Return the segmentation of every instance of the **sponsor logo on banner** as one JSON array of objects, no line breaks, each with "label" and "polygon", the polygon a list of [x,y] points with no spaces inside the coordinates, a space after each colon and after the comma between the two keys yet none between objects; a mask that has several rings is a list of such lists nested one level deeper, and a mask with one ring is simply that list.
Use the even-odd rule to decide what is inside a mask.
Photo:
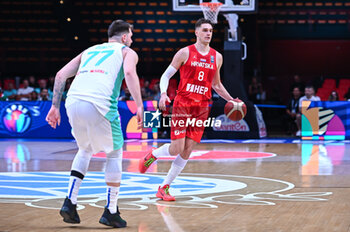
[{"label": "sponsor logo on banner", "polygon": [[30,127],[32,120],[30,110],[25,106],[21,104],[12,104],[8,106],[7,106],[3,112],[2,118],[3,122],[3,124],[8,131],[14,133],[18,133],[18,134],[26,132]]},{"label": "sponsor logo on banner", "polygon": [[[174,119],[170,117],[163,117],[162,123],[163,122],[162,126],[165,127],[172,127],[170,126],[177,127],[220,127],[221,123],[221,121],[213,117],[209,117],[208,119],[204,120],[194,118],[178,119]],[[180,131],[177,133],[183,133],[186,131]]]},{"label": "sponsor logo on banner", "polygon": [[144,111],[144,120],[143,127],[146,128],[160,128],[160,117],[161,113],[157,108],[157,111]]},{"label": "sponsor logo on banner", "polygon": [[239,121],[233,121],[227,118],[226,115],[223,114],[219,116],[215,119],[221,121],[221,125],[219,126],[214,126],[213,129],[215,131],[230,131],[245,132],[249,132],[250,130],[249,126],[248,125],[244,119],[243,119]]}]

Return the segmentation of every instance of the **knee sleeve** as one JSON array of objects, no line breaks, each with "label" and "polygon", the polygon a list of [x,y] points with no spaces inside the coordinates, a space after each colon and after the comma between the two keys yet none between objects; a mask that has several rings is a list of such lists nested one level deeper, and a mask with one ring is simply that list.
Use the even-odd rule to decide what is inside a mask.
[{"label": "knee sleeve", "polygon": [[105,175],[105,181],[107,182],[116,183],[120,183],[121,179],[122,169],[122,147],[121,149],[115,150],[107,154],[106,164]]},{"label": "knee sleeve", "polygon": [[80,173],[85,176],[86,173],[88,169],[90,160],[92,155],[92,151],[79,149],[73,161],[71,169]]}]

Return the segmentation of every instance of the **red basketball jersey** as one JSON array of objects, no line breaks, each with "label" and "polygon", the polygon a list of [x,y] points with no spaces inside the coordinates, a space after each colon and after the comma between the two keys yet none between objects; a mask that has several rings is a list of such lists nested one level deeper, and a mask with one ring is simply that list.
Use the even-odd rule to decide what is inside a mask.
[{"label": "red basketball jersey", "polygon": [[211,48],[208,54],[204,56],[199,53],[196,48],[194,44],[189,46],[188,47],[189,51],[189,55],[188,59],[185,64],[180,67],[180,81],[177,92],[177,95],[183,97],[193,100],[201,101],[204,100],[211,100],[211,87],[214,76],[217,69],[216,60],[216,50]]}]

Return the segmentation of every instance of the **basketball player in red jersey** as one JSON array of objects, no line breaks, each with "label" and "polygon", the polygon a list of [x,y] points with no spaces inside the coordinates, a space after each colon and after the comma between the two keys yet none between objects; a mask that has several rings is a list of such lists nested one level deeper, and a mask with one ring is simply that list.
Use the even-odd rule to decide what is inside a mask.
[{"label": "basketball player in red jersey", "polygon": [[200,142],[202,136],[204,131],[204,126],[199,123],[185,124],[189,120],[203,121],[209,118],[209,102],[211,98],[211,90],[212,88],[223,98],[228,101],[233,99],[222,84],[220,78],[220,69],[222,65],[223,59],[221,54],[209,46],[212,37],[213,27],[212,22],[203,18],[197,21],[195,25],[195,34],[197,38],[196,43],[181,49],[176,53],[170,65],[163,74],[160,81],[161,95],[159,102],[160,109],[164,111],[166,108],[166,102],[170,102],[167,91],[169,80],[180,68],[180,81],[173,106],[171,125],[171,144],[165,144],[157,149],[153,150],[139,161],[139,168],[141,173],[144,173],[153,162],[160,156],[177,156],[173,162],[167,176],[161,186],[159,186],[156,196],[166,201],[174,201],[175,199],[169,192],[169,186],[173,181],[181,172],[185,166],[195,145]]}]

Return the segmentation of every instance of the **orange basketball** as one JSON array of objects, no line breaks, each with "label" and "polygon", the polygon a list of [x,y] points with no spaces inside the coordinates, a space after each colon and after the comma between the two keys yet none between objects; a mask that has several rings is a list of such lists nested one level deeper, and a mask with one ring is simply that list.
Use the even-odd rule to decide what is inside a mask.
[{"label": "orange basketball", "polygon": [[228,101],[225,106],[224,111],[225,114],[230,120],[234,121],[238,121],[244,118],[246,114],[247,110],[247,108],[244,102],[238,99],[235,99]]}]

